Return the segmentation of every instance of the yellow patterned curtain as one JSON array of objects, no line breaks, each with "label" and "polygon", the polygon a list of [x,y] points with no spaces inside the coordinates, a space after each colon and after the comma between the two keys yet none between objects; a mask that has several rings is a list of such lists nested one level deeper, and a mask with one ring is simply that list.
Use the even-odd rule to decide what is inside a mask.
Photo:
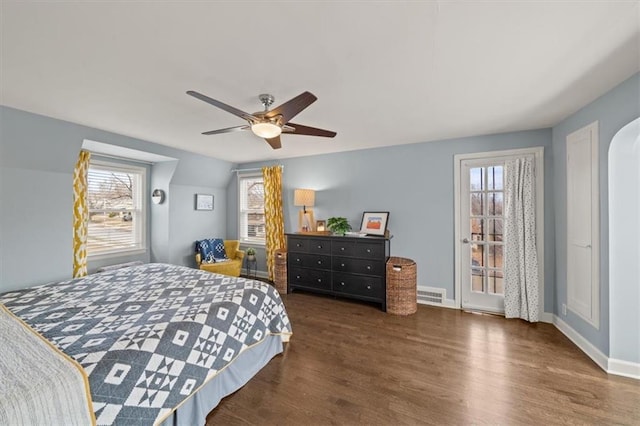
[{"label": "yellow patterned curtain", "polygon": [[84,151],[80,151],[78,159],[74,170],[73,187],[74,198],[73,209],[73,277],[76,278],[87,275],[87,257],[86,248],[89,218],[89,212],[87,200],[87,178],[91,152]]},{"label": "yellow patterned curtain", "polygon": [[269,280],[274,281],[275,257],[275,250],[285,247],[284,223],[282,197],[282,166],[275,166],[262,168],[265,196],[264,202],[266,233],[266,245],[265,249]]}]

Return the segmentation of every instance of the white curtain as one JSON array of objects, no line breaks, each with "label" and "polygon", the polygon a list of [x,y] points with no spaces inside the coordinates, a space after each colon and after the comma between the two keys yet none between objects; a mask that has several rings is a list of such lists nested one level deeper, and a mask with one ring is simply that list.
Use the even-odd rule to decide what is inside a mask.
[{"label": "white curtain", "polygon": [[536,237],[535,179],[533,158],[521,158],[507,161],[504,168],[505,184],[505,209],[504,216],[505,264],[504,268],[505,280],[505,317],[510,318],[520,318],[532,322],[537,322],[539,317],[538,306],[538,292],[539,288]]}]

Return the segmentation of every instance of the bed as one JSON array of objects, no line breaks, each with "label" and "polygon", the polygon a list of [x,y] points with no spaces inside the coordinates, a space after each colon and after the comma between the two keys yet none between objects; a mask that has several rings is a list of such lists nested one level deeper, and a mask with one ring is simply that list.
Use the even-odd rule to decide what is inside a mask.
[{"label": "bed", "polygon": [[[10,313],[16,328],[26,328],[44,338],[54,353],[51,358],[66,359],[70,376],[80,369],[90,390],[91,415],[97,424],[162,425],[204,424],[206,416],[222,398],[240,388],[277,354],[283,352],[283,343],[289,340],[291,327],[284,305],[274,287],[262,282],[221,275],[179,266],[164,264],[146,264],[95,274],[82,278],[1,294],[0,301]],[[29,389],[29,383],[14,383],[9,389]],[[2,401],[9,401],[0,394],[0,420],[3,414]],[[23,374],[17,372],[10,380],[20,380]],[[29,415],[28,401],[26,406],[21,415]],[[60,372],[55,374],[55,381],[61,380]],[[79,386],[78,395],[87,392]],[[8,351],[7,347],[0,347],[0,352]]]}]

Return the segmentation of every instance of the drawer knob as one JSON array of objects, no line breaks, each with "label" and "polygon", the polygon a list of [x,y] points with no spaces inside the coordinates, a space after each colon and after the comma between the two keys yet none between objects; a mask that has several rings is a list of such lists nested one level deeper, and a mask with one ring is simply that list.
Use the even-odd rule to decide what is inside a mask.
[{"label": "drawer knob", "polygon": [[343,263],[342,262],[341,267],[345,267],[345,264]]},{"label": "drawer knob", "polygon": [[296,244],[297,247],[301,247],[301,244],[299,243]]},{"label": "drawer knob", "polygon": [[317,248],[320,249],[322,248],[322,245],[318,245]]},{"label": "drawer knob", "polygon": [[344,286],[346,284],[343,282],[341,282],[341,286]]},{"label": "drawer knob", "polygon": [[323,263],[321,262],[323,261],[319,260],[316,262],[320,265]]},{"label": "drawer knob", "polygon": [[371,266],[369,265],[367,265],[367,270],[371,270]]},{"label": "drawer knob", "polygon": [[366,287],[369,291],[371,289],[371,285],[367,285]]},{"label": "drawer knob", "polygon": [[296,258],[296,262],[300,262],[301,261],[300,258]]},{"label": "drawer knob", "polygon": [[340,250],[343,251],[346,249],[343,247],[341,247]]},{"label": "drawer knob", "polygon": [[300,276],[298,275],[297,274],[296,279],[300,279]]},{"label": "drawer knob", "polygon": [[323,279],[319,278],[316,280],[320,283],[323,281],[321,280]]},{"label": "drawer knob", "polygon": [[368,249],[366,250],[368,254],[369,253],[371,252],[371,249]]}]

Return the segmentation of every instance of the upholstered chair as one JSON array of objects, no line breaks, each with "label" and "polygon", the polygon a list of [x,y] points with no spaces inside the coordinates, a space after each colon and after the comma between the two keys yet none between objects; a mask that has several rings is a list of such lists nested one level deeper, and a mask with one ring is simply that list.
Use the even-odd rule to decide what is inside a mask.
[{"label": "upholstered chair", "polygon": [[210,263],[203,262],[200,252],[196,252],[195,257],[199,269],[220,274],[239,277],[241,273],[245,252],[239,249],[239,240],[224,240],[224,244],[226,255],[229,261]]}]

